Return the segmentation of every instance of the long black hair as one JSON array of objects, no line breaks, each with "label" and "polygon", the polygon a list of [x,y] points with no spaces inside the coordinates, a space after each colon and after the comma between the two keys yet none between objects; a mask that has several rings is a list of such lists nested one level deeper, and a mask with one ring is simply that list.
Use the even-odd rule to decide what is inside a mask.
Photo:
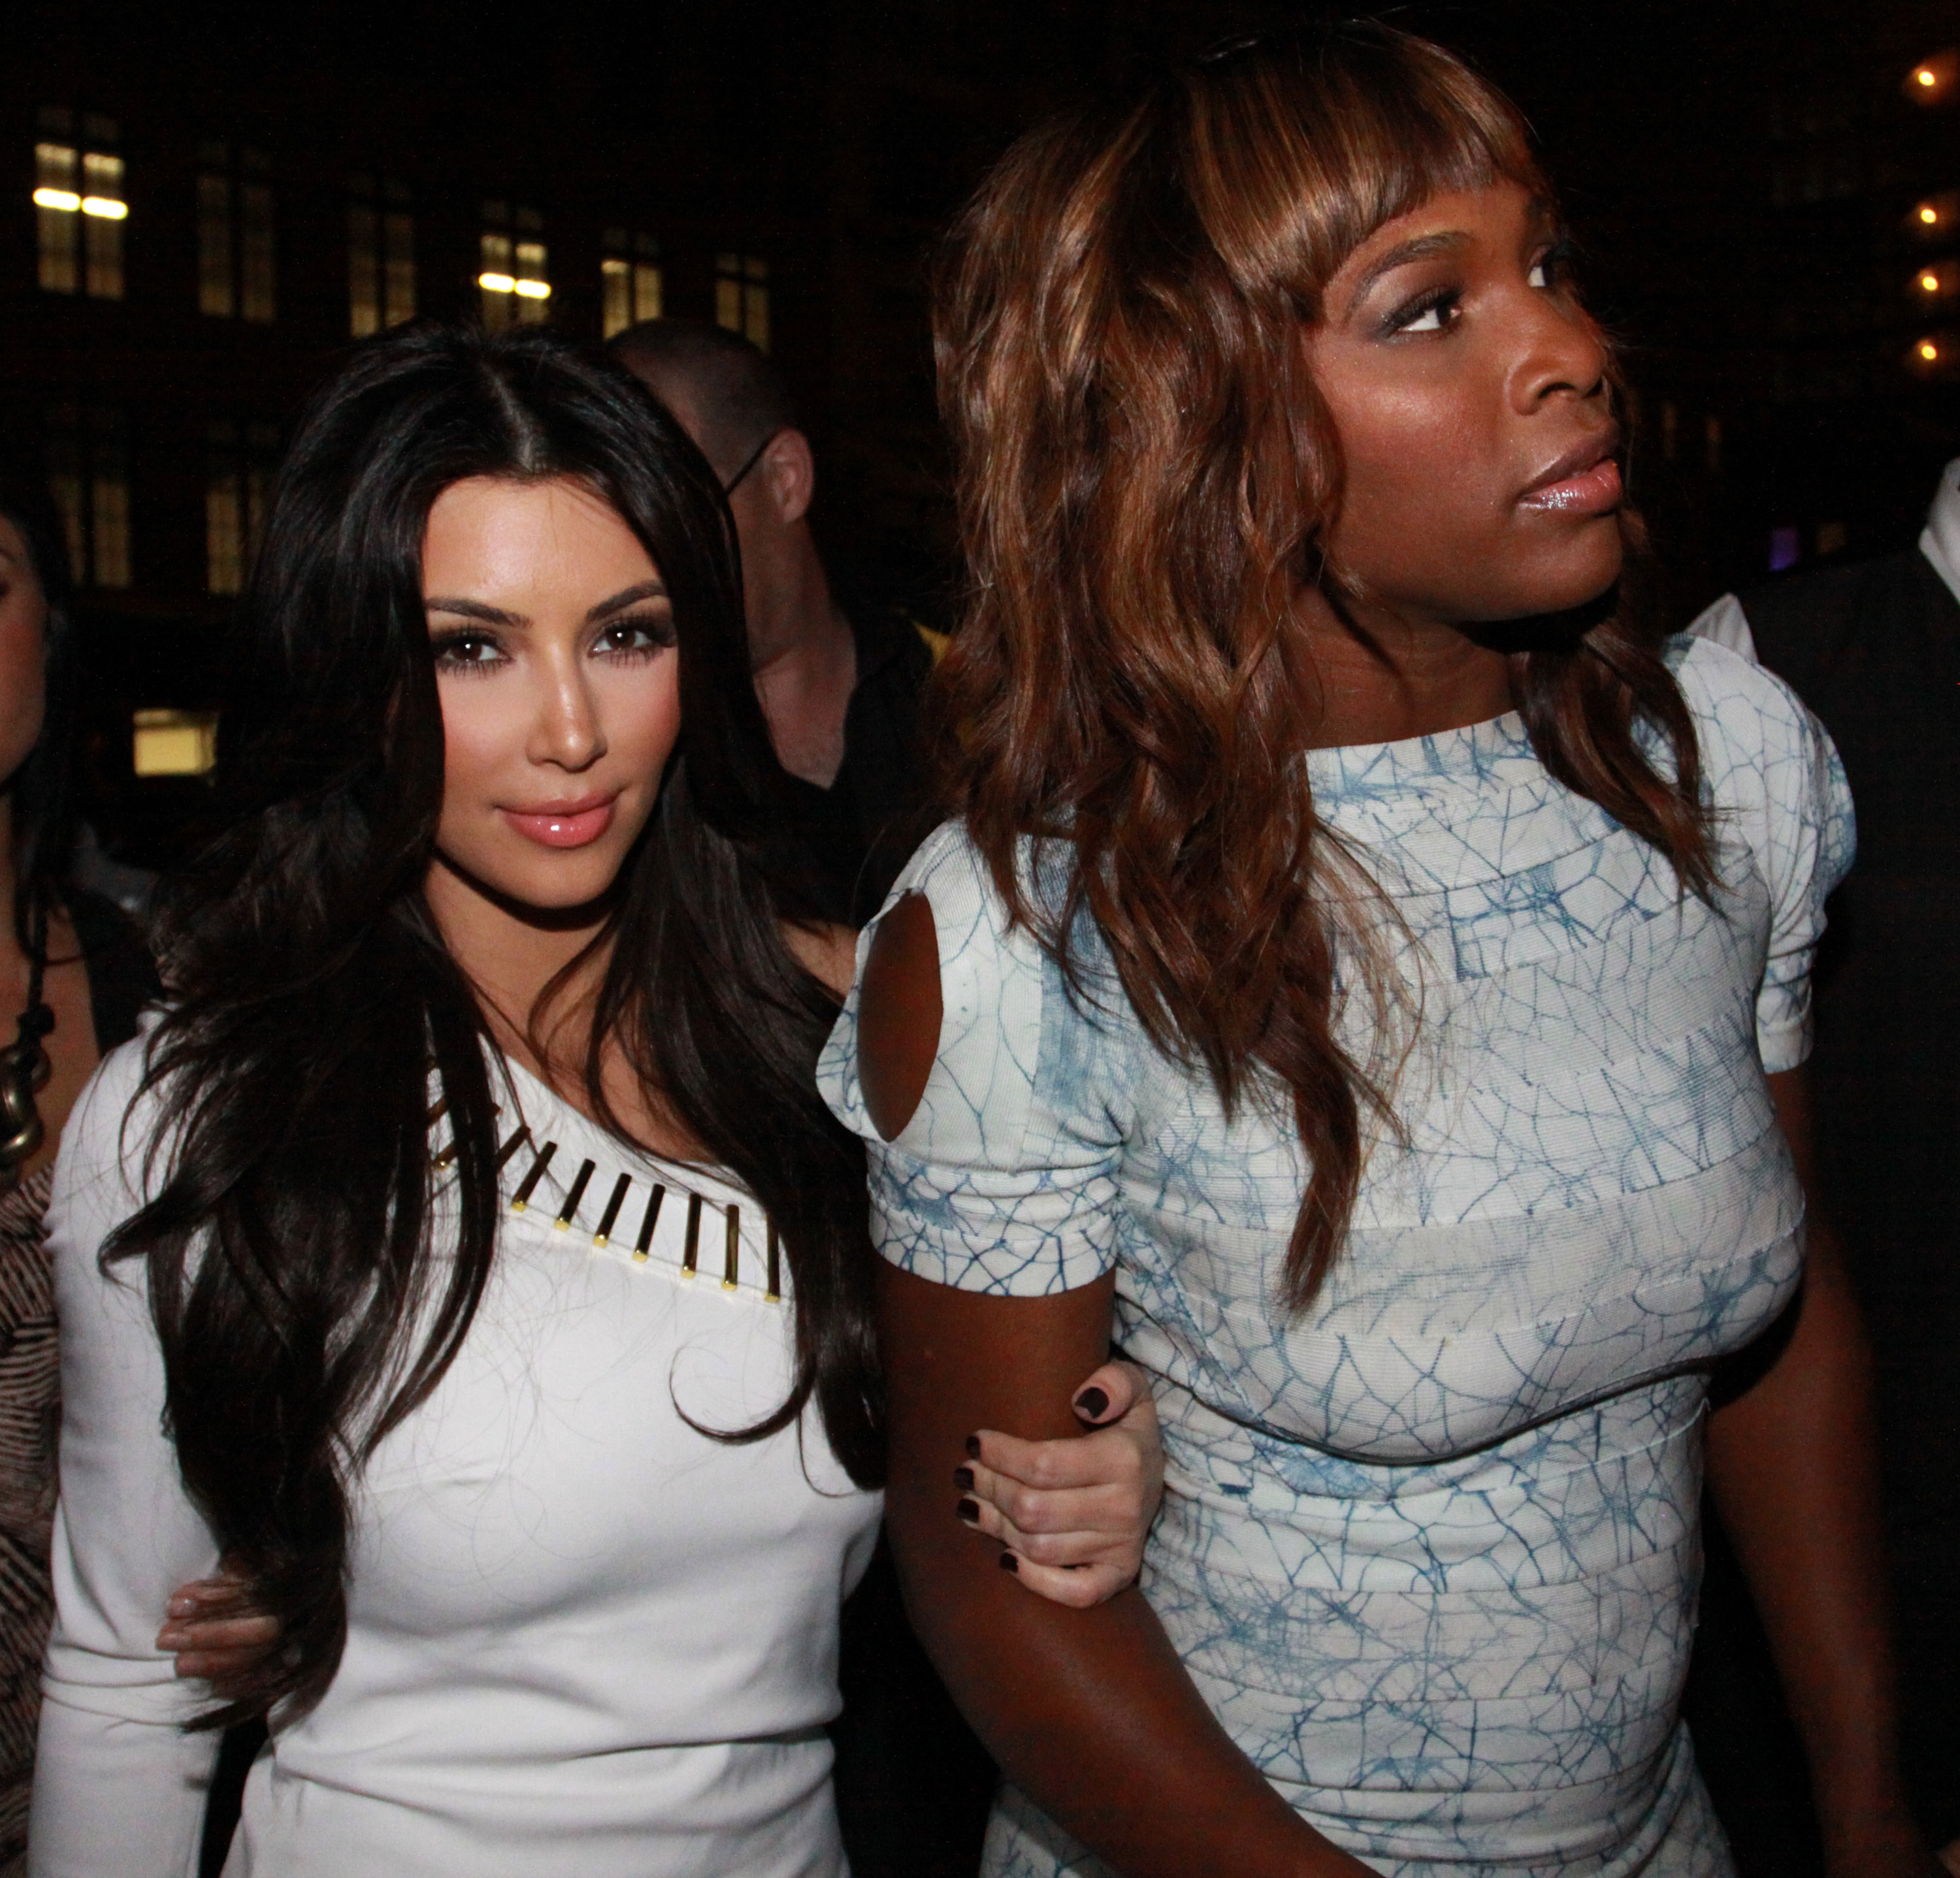
[{"label": "long black hair", "polygon": [[[428,513],[443,489],[469,477],[573,478],[606,500],[646,546],[670,595],[678,637],[682,728],[654,817],[616,884],[586,1080],[600,1115],[600,1047],[610,1037],[716,1161],[754,1193],[779,1229],[794,1284],[795,1384],[775,1414],[727,1439],[756,1439],[791,1424],[814,1397],[832,1445],[854,1481],[877,1482],[882,1457],[862,1150],[821,1104],[813,1072],[835,1002],[792,955],[751,845],[770,828],[780,777],[749,676],[732,522],[711,466],[651,395],[605,356],[549,332],[482,333],[424,323],[364,347],[312,405],[280,475],[241,615],[217,768],[230,828],[166,898],[163,945],[173,1004],[151,1043],[147,1085],[160,1104],[161,1191],[114,1238],[108,1256],[143,1255],[166,1367],[168,1416],[185,1483],[287,1639],[209,1723],[317,1699],[332,1677],[344,1641],[349,1484],[366,1455],[431,1392],[467,1334],[493,1264],[498,1207],[492,1075],[479,1005],[435,929],[422,894],[442,801],[444,738],[418,571]],[[431,1247],[431,1059],[453,1130],[460,1231],[452,1257]]]},{"label": "long black hair", "polygon": [[26,759],[11,777],[0,777],[11,799],[15,867],[14,901],[8,912],[24,953],[45,965],[46,923],[59,906],[61,884],[73,856],[75,804],[71,772],[74,758],[75,688],[69,565],[59,516],[41,482],[0,454],[0,517],[12,523],[22,538],[43,602],[44,709],[40,735]]}]

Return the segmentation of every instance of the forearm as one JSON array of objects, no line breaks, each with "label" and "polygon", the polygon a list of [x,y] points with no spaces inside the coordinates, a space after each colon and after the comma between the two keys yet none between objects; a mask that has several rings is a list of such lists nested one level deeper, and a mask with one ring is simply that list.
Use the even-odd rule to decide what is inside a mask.
[{"label": "forearm", "polygon": [[[956,1699],[1016,1787],[1128,1878],[1188,1878],[1228,1869],[1238,1878],[1310,1878],[1366,1871],[1303,1824],[1228,1738],[1197,1693],[1147,1604],[1134,1588],[1091,1610],[1066,1609],[1032,1597],[997,1565],[999,1549],[966,1531],[953,1517],[953,1474],[972,1429],[984,1425],[1035,1438],[1076,1432],[1066,1390],[1096,1352],[1093,1334],[1070,1346],[1052,1334],[1052,1300],[978,1299],[892,1273],[884,1295],[893,1443],[886,1515],[913,1621]],[[1077,1314],[1107,1336],[1108,1291]]]},{"label": "forearm", "polygon": [[1720,1379],[1708,1441],[1710,1482],[1717,1508],[1752,1588],[1811,1765],[1818,1808],[1835,1870],[1872,1870],[1876,1847],[1895,1850],[1908,1867],[1917,1863],[1898,1768],[1896,1714],[1877,1487],[1877,1451],[1869,1350],[1838,1237],[1817,1206],[1811,1113],[1803,1073],[1793,1070],[1768,1079],[1774,1109],[1811,1207],[1804,1285],[1790,1314],[1758,1349],[1742,1353],[1737,1374]]},{"label": "forearm", "polygon": [[1803,1289],[1784,1341],[1748,1385],[1714,1412],[1709,1433],[1709,1476],[1716,1505],[1754,1592],[1812,1767],[1819,1810],[1828,1834],[1853,1829],[1857,1821],[1894,1813],[1902,1803],[1896,1778],[1896,1720],[1877,1492],[1869,1355],[1835,1236],[1822,1227],[1812,1231]]}]

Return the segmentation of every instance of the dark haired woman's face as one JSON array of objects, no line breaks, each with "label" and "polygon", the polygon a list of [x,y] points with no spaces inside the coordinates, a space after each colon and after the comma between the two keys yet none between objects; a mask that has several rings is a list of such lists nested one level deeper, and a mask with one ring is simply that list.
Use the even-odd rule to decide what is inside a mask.
[{"label": "dark haired woman's face", "polygon": [[45,705],[44,659],[45,600],[25,539],[14,523],[0,516],[0,782],[12,776],[31,751],[42,729]]},{"label": "dark haired woman's face", "polygon": [[445,878],[440,898],[453,910],[456,889],[487,888],[504,901],[551,913],[581,908],[605,895],[650,817],[679,726],[678,666],[672,611],[663,584],[644,545],[613,509],[583,485],[563,478],[533,483],[479,477],[453,485],[432,505],[424,545],[422,577],[443,716],[446,783],[437,845]]},{"label": "dark haired woman's face", "polygon": [[1376,231],[1329,283],[1322,319],[1307,338],[1311,369],[1340,434],[1347,474],[1344,505],[1332,538],[1338,562],[1378,600],[1410,623],[1464,623],[1514,619],[1574,608],[1605,591],[1620,572],[1618,440],[1598,331],[1566,286],[1555,234],[1540,205],[1515,184],[1437,197]]}]

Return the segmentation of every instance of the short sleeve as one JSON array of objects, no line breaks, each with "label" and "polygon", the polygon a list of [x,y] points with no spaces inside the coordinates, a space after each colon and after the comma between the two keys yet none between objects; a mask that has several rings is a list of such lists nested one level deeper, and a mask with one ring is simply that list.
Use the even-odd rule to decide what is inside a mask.
[{"label": "short sleeve", "polygon": [[1770,895],[1765,964],[1756,1000],[1756,1032],[1763,1069],[1771,1075],[1795,1068],[1808,1057],[1812,1036],[1811,968],[1825,926],[1825,901],[1849,870],[1855,853],[1855,821],[1848,783],[1834,746],[1822,725],[1783,680],[1715,644],[1701,640],[1682,659],[1679,676],[1701,726],[1708,786],[1723,821],[1721,836],[1745,844]]},{"label": "short sleeve", "polygon": [[[985,865],[956,823],[931,836],[899,877],[886,908],[908,892],[924,893],[933,910],[938,942],[943,1011],[939,1050],[916,1112],[895,1140],[884,1142],[870,1120],[859,1087],[857,1060],[858,985],[854,985],[819,1061],[819,1086],[834,1114],[867,1143],[873,1236],[883,1256],[902,1269],[937,1283],[1004,1295],[1048,1295],[1084,1286],[1115,1264],[1118,1165],[1128,1125],[1121,1022],[1086,1009],[1031,933],[1013,929]],[[857,968],[861,981],[875,921],[860,938]]]}]

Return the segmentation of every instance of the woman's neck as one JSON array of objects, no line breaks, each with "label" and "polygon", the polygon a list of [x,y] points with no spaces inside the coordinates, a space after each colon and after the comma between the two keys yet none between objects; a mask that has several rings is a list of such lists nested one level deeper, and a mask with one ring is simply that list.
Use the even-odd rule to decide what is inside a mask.
[{"label": "woman's neck", "polygon": [[1480,643],[1452,625],[1409,620],[1383,609],[1357,608],[1344,619],[1318,591],[1308,591],[1300,602],[1314,663],[1314,694],[1308,700],[1309,748],[1329,748],[1395,742],[1486,722],[1513,708],[1507,655]]},{"label": "woman's neck", "polygon": [[[425,899],[449,952],[476,990],[498,1046],[517,1055],[555,1087],[582,1071],[587,1050],[591,1007],[606,962],[601,954],[579,961],[603,927],[607,914],[603,907],[578,908],[559,914],[512,906],[438,860],[431,866],[425,885]],[[532,1038],[532,1016],[548,985],[575,963],[578,967],[554,1002],[542,1034]]]}]

